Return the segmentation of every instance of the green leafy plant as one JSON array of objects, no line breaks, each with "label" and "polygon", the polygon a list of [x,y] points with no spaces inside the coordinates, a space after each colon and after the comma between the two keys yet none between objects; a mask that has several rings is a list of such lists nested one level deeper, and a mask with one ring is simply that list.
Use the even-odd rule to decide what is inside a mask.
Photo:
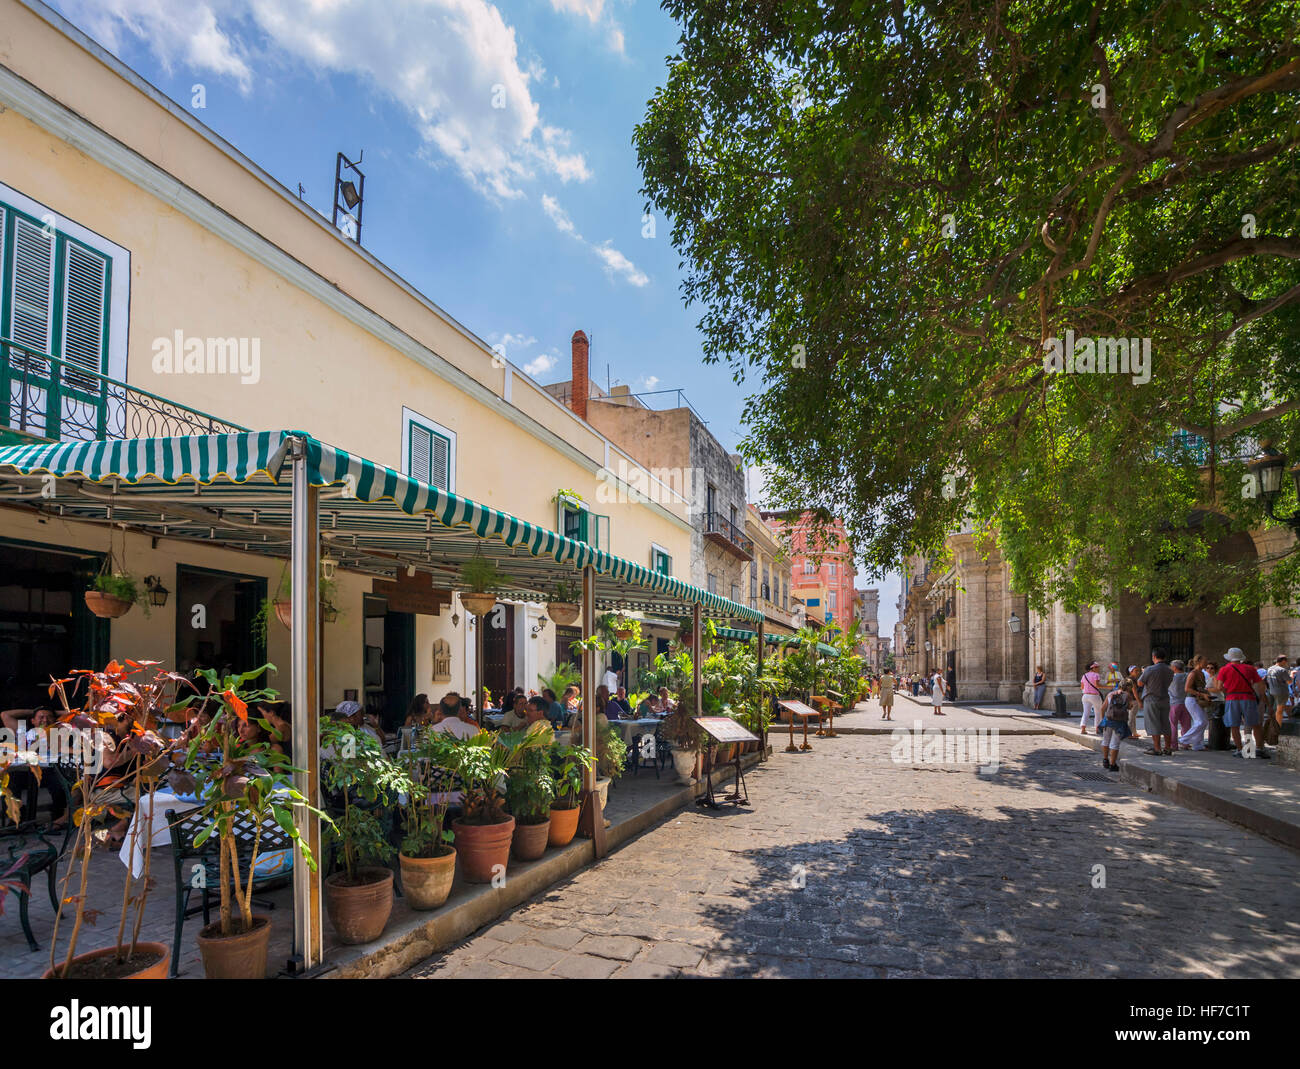
[{"label": "green leafy plant", "polygon": [[413,783],[402,809],[403,835],[400,853],[410,858],[430,858],[447,855],[455,836],[445,824],[450,802],[445,791],[433,792],[431,780],[437,771],[448,766],[456,745],[455,737],[442,732],[424,731],[415,745],[405,753],[407,773]]},{"label": "green leafy plant", "polygon": [[141,607],[147,618],[150,614],[150,604],[147,591],[134,576],[124,572],[101,572],[93,578],[92,585],[94,590]]},{"label": "green leafy plant", "polygon": [[555,495],[550,499],[551,503],[557,503],[562,500],[568,500],[578,502],[584,502],[584,497],[575,490],[564,488],[557,490]]},{"label": "green leafy plant", "polygon": [[611,727],[607,727],[602,739],[598,740],[598,773],[605,778],[617,778],[621,776],[626,766],[628,747],[620,733]]},{"label": "green leafy plant", "polygon": [[549,674],[539,673],[537,678],[543,689],[550,689],[556,696],[557,700],[561,698],[568,686],[580,683],[582,675],[580,667],[570,664],[553,665]]},{"label": "green leafy plant", "polygon": [[491,589],[507,585],[512,581],[510,577],[502,572],[494,562],[478,554],[461,564],[459,575],[460,587],[476,593],[486,593]]},{"label": "green leafy plant", "polygon": [[580,794],[583,788],[584,771],[594,767],[595,757],[591,750],[581,746],[570,745],[553,747],[551,753],[555,796],[555,800],[552,807],[558,809],[571,809],[577,807]]},{"label": "green leafy plant", "polygon": [[[257,742],[242,738],[238,727],[252,716],[249,708],[278,699],[277,691],[249,685],[276,666],[267,664],[248,672],[221,676],[215,670],[203,669],[198,673],[208,690],[189,697],[175,706],[211,716],[204,728],[191,739],[183,766],[196,777],[201,814],[208,823],[194,840],[197,847],[217,834],[220,865],[220,928],[222,936],[245,932],[253,927],[252,897],[260,835],[255,838],[246,871],[241,872],[236,822],[245,817],[259,829],[270,818],[291,837],[306,864],[314,870],[317,863],[294,822],[295,805],[321,817],[327,830],[333,823],[292,787],[293,768],[286,757],[270,746],[270,722],[254,717],[263,730]],[[205,757],[212,748],[221,755],[216,767]]]},{"label": "green leafy plant", "polygon": [[557,794],[551,768],[551,756],[547,749],[531,748],[522,752],[518,762],[509,774],[506,791],[506,799],[510,811],[520,824],[539,824],[549,820],[549,812]]},{"label": "green leafy plant", "polygon": [[347,884],[358,882],[360,868],[387,865],[396,852],[387,837],[382,815],[396,804],[400,795],[412,796],[420,793],[408,772],[385,754],[373,735],[342,720],[328,720],[321,723],[321,747],[333,755],[322,763],[322,785],[341,796],[343,813],[336,817],[330,831],[330,838],[338,847]]},{"label": "green leafy plant", "polygon": [[525,730],[495,734],[485,729],[471,737],[457,740],[443,767],[457,774],[464,785],[462,822],[472,825],[489,825],[503,823],[508,819],[501,790],[508,781],[509,775],[529,749],[550,747],[553,737],[550,732],[529,732]]},{"label": "green leafy plant", "polygon": [[582,599],[582,592],[581,585],[567,580],[563,580],[554,584],[548,594],[547,602],[557,602],[569,604],[580,604]]}]

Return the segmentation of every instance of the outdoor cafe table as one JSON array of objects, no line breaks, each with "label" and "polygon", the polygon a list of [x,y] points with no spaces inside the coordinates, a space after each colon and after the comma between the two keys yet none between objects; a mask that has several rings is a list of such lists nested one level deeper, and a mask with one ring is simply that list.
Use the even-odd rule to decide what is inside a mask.
[{"label": "outdoor cafe table", "polygon": [[130,868],[133,878],[139,878],[144,872],[145,844],[144,835],[137,830],[149,821],[151,845],[155,847],[170,845],[170,831],[166,816],[167,810],[174,810],[179,814],[199,807],[197,801],[185,799],[173,793],[159,790],[146,797],[142,797],[139,806],[132,815],[119,856],[122,863]]},{"label": "outdoor cafe table", "polygon": [[634,734],[638,735],[653,731],[662,723],[660,718],[651,717],[628,720],[616,719],[609,719],[610,726],[619,730],[624,742],[631,748]]}]

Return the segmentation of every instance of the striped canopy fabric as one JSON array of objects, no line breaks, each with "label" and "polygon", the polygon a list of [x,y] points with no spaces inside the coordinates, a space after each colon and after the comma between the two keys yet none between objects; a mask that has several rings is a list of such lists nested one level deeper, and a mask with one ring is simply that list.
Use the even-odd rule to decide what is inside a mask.
[{"label": "striped canopy fabric", "polygon": [[[717,633],[720,638],[738,641],[753,641],[757,635],[755,631],[745,629],[728,627],[717,627]],[[765,644],[770,645],[787,645],[798,646],[802,645],[802,639],[797,635],[774,634],[765,631]],[[824,655],[835,655],[839,651],[834,647],[820,642],[816,644],[818,652]]]},{"label": "striped canopy fabric", "polygon": [[759,621],[760,612],[543,527],[440,489],[296,431],[282,430],[233,434],[12,446],[0,449],[0,502],[19,499],[33,504],[32,490],[51,474],[59,480],[54,496],[36,501],[43,509],[70,519],[126,523],[158,536],[192,539],[271,556],[288,557],[291,516],[291,475],[285,464],[296,440],[304,446],[308,481],[319,488],[323,550],[339,560],[340,566],[389,578],[405,566],[433,573],[436,585],[455,588],[460,565],[477,554],[492,560],[508,578],[496,593],[511,599],[544,601],[557,582],[578,583],[581,569],[590,564],[596,573],[599,607],[674,616],[698,603],[710,618]]}]

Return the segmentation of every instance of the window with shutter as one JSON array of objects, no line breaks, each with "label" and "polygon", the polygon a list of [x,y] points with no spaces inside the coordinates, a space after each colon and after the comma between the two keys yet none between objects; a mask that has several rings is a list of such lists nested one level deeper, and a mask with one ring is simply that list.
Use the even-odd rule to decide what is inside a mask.
[{"label": "window with shutter", "polygon": [[[39,353],[52,354],[54,295],[54,235],[24,218],[14,215],[13,255],[10,300],[10,325],[8,335],[14,341]],[[48,374],[49,363],[30,354],[14,354],[14,366]]]},{"label": "window with shutter", "polygon": [[[62,357],[66,363],[97,373],[102,372],[106,342],[106,304],[108,265],[106,258],[71,242],[65,242]],[[92,392],[97,391],[98,381],[94,376],[80,375],[70,368],[64,368],[64,382],[71,387]]]},{"label": "window with shutter", "polygon": [[455,458],[456,434],[440,425],[403,407],[404,432],[403,439],[403,471],[413,478],[449,492],[455,492]]}]

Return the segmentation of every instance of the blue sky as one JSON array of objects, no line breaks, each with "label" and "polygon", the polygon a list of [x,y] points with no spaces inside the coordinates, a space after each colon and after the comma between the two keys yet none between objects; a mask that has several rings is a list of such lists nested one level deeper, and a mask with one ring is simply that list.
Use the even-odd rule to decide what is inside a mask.
[{"label": "blue sky", "polygon": [[[734,450],[741,436],[745,391],[724,367],[702,364],[695,312],[681,302],[679,262],[663,217],[646,222],[631,135],[675,48],[679,31],[657,4],[641,0],[295,0],[56,0],[53,7],[292,190],[302,183],[308,204],[329,214],[335,152],[365,153],[366,192],[362,244],[457,319],[544,383],[569,378],[569,336],[580,327],[591,337],[591,375],[640,390],[682,388],[721,443]],[[882,584],[882,624],[892,625],[896,581]]]}]

